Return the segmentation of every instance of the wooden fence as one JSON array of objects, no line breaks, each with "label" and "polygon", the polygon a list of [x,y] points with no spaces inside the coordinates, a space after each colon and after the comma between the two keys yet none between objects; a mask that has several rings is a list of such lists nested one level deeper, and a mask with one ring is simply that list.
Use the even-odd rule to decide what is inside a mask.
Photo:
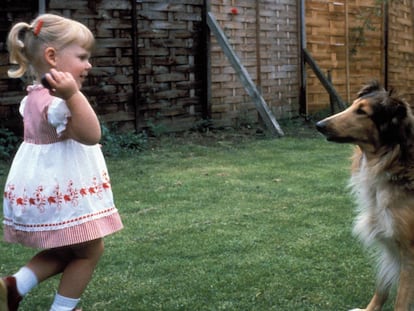
[{"label": "wooden fence", "polygon": [[[310,114],[329,107],[329,95],[311,70],[307,67],[306,110],[299,97],[301,87],[300,50],[300,28],[301,24],[300,3],[305,3],[306,49],[324,73],[330,72],[333,84],[342,98],[349,103],[360,87],[371,79],[377,79],[400,92],[410,101],[414,103],[414,77],[411,73],[414,65],[414,53],[413,0],[384,1],[374,0],[184,0],[98,0],[79,0],[71,1],[49,0],[47,10],[82,21],[96,34],[97,47],[92,60],[94,67],[84,89],[103,122],[116,122],[121,129],[148,129],[155,126],[166,131],[180,131],[195,127],[207,119],[215,126],[241,126],[254,123],[259,119],[256,108],[214,36],[210,36],[205,17],[208,10],[212,13],[270,109],[277,119],[296,117],[300,111]],[[25,82],[7,78],[8,60],[5,44],[6,34],[14,22],[31,20],[36,14],[36,0],[15,0],[0,8],[0,125],[15,128],[20,122],[17,111],[18,104],[24,93]]]},{"label": "wooden fence", "polygon": [[[362,85],[373,79],[379,80],[390,88],[394,88],[408,100],[414,102],[414,78],[412,74],[414,53],[413,1],[408,0],[388,1],[388,2],[373,0],[308,0],[306,4],[306,25],[307,47],[319,65],[326,73],[330,71],[334,85],[339,93],[346,101],[351,102],[355,95]],[[307,101],[308,114],[329,107],[329,97],[314,74],[308,68]]]},{"label": "wooden fence", "polygon": [[[298,1],[264,0],[257,1],[243,0],[227,0],[215,1],[211,0],[211,11],[224,30],[233,48],[261,92],[264,99],[277,118],[297,117],[299,109],[299,83],[300,79],[299,64],[298,5]],[[229,120],[235,120],[236,124],[251,123],[257,121],[257,113],[237,76],[214,37],[211,40],[211,107],[213,119],[221,120],[224,125],[229,125]],[[237,14],[232,14],[232,8],[237,9]]]},{"label": "wooden fence", "polygon": [[[238,126],[255,123],[259,117],[254,105],[214,37],[209,35],[205,19],[207,7],[214,14],[242,62],[255,82],[273,113],[279,118],[295,117],[298,110],[298,61],[297,0],[262,0],[258,1],[240,0],[179,0],[175,1],[147,0],[138,1],[122,0],[115,1],[105,0],[98,1],[84,0],[69,1],[49,0],[47,10],[76,19],[87,25],[96,34],[97,46],[92,59],[94,67],[84,88],[94,107],[104,122],[115,122],[124,129],[145,129],[155,125],[168,131],[177,131],[189,129],[204,119],[210,119],[214,126]],[[0,62],[0,86],[4,91],[0,97],[0,116],[2,124],[12,126],[18,122],[15,116],[19,100],[24,93],[22,83],[8,79],[6,75],[8,64],[6,50],[2,49]],[[0,19],[5,21],[6,29],[19,20],[30,20],[35,14],[23,12],[30,0],[16,0],[16,7],[0,8]],[[5,29],[1,37],[3,43],[6,35]],[[237,8],[237,15],[231,12],[232,8]]]}]

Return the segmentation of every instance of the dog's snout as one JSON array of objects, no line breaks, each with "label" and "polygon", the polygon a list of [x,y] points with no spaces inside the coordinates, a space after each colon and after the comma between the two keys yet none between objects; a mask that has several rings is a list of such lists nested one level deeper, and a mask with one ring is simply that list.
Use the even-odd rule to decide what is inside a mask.
[{"label": "dog's snout", "polygon": [[326,128],[326,122],[323,121],[325,120],[322,120],[316,123],[316,129],[320,132],[322,133],[325,132]]}]

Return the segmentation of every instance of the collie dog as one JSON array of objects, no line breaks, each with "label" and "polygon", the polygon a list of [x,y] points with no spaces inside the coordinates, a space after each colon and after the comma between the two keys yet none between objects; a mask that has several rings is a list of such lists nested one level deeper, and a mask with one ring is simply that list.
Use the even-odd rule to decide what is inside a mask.
[{"label": "collie dog", "polygon": [[350,143],[356,145],[351,168],[350,186],[357,202],[358,210],[353,232],[366,247],[371,247],[375,250],[374,255],[378,260],[378,273],[375,293],[366,308],[352,310],[381,311],[393,283],[398,287],[394,310],[403,311],[414,311],[414,119],[410,106],[404,101],[381,87],[378,82],[374,81],[362,88],[351,106],[339,113],[318,122],[315,127],[330,141],[340,143]]}]

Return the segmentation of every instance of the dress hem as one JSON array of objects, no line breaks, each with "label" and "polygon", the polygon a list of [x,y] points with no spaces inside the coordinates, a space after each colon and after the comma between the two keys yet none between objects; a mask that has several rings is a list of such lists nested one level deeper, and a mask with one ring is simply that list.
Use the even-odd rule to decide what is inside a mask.
[{"label": "dress hem", "polygon": [[116,213],[97,219],[70,227],[57,230],[41,231],[25,231],[17,230],[12,226],[5,224],[4,227],[4,241],[11,243],[17,243],[28,247],[37,248],[44,248],[44,249],[60,247],[77,244],[101,238],[116,232],[123,228],[122,222],[119,213]]}]

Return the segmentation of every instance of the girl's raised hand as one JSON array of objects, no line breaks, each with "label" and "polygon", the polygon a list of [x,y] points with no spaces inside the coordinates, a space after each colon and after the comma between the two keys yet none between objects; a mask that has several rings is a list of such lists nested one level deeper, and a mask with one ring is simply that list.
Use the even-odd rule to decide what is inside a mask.
[{"label": "girl's raised hand", "polygon": [[61,97],[62,99],[67,100],[79,91],[78,85],[71,73],[58,71],[55,69],[51,69],[50,72],[45,75],[45,77],[51,87],[50,91],[53,96]]}]

